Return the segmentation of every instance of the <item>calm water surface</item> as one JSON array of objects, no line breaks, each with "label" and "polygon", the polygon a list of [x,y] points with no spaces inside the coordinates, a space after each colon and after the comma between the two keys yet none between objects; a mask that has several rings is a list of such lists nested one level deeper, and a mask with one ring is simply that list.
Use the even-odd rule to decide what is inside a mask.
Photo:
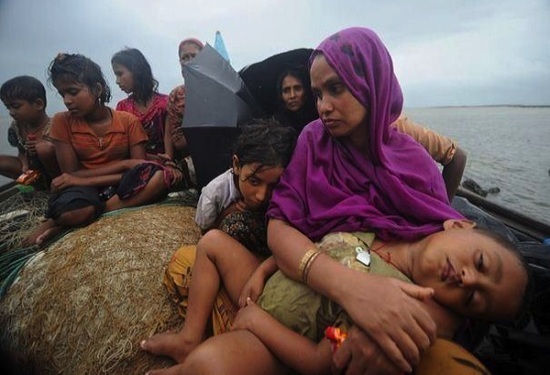
[{"label": "calm water surface", "polygon": [[[550,224],[550,107],[441,107],[437,108],[406,109],[405,113],[415,121],[455,139],[468,154],[468,160],[464,178],[472,178],[484,188],[499,187],[501,192],[495,195],[490,195],[488,199]],[[15,155],[17,151],[8,145],[6,133],[10,122],[9,117],[0,117],[0,152]],[[0,176],[0,186],[9,180]]]},{"label": "calm water surface", "polygon": [[454,138],[468,154],[468,159],[464,177],[473,179],[486,189],[490,187],[499,187],[501,191],[495,195],[489,195],[488,199],[550,224],[550,107],[446,107],[438,108],[408,109],[404,111],[414,120],[440,133]]}]

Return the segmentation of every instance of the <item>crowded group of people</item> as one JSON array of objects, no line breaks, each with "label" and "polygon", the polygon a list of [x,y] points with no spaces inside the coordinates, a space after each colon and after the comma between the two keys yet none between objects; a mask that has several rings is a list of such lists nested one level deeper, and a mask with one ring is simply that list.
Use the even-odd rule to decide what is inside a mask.
[{"label": "crowded group of people", "polygon": [[[151,370],[148,374],[230,374],[331,373],[367,374],[411,372],[439,338],[451,340],[471,321],[505,321],[514,319],[523,307],[529,278],[524,261],[509,240],[479,228],[450,206],[462,175],[467,155],[451,140],[411,122],[403,113],[403,97],[389,52],[374,31],[364,28],[348,28],[328,37],[312,52],[307,71],[285,70],[277,80],[278,111],[241,127],[228,168],[200,191],[195,220],[204,234],[196,245],[179,248],[166,268],[163,282],[185,323],[179,332],[161,332],[141,341],[140,348],[154,355],[170,356],[177,364],[169,368]],[[43,85],[32,77],[17,77],[1,85],[0,96],[15,121],[9,130],[10,142],[20,150],[17,157],[1,156],[0,172],[15,179],[30,170],[38,170],[51,193],[45,222],[27,238],[26,244],[43,244],[65,228],[86,225],[105,212],[160,201],[172,190],[193,185],[183,119],[185,112],[185,85],[178,86],[168,95],[160,94],[146,57],[137,49],[124,49],[113,56],[112,65],[119,87],[130,95],[113,109],[107,106],[111,93],[98,64],[79,54],[59,54],[49,66],[49,78],[69,110],[49,118],[45,113],[46,101]],[[202,51],[203,43],[194,38],[183,40],[178,49],[180,64],[186,64]]]}]

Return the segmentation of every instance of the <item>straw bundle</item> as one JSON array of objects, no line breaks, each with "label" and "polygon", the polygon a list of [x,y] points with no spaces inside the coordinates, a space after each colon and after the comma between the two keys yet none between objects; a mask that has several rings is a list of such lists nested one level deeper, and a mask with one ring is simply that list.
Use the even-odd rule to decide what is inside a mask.
[{"label": "straw bundle", "polygon": [[193,219],[196,208],[165,204],[124,211],[103,217],[87,227],[71,232],[40,253],[21,271],[20,275],[0,304],[0,346],[23,354],[43,374],[93,374],[98,373],[129,374],[144,373],[149,369],[168,366],[171,362],[148,355],[139,349],[139,342],[154,333],[179,328],[183,322],[168,299],[162,281],[164,269],[174,251],[183,244],[195,244],[198,240],[200,232]]}]

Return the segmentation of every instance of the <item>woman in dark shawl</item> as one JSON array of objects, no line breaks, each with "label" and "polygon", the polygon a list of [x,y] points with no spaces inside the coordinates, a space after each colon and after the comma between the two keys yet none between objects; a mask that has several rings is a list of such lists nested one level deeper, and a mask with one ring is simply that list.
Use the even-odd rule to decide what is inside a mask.
[{"label": "woman in dark shawl", "polygon": [[296,69],[290,69],[283,72],[279,77],[277,83],[278,109],[274,115],[275,119],[284,125],[292,126],[299,134],[305,125],[319,117],[314,103],[310,87],[310,80],[306,73]]}]

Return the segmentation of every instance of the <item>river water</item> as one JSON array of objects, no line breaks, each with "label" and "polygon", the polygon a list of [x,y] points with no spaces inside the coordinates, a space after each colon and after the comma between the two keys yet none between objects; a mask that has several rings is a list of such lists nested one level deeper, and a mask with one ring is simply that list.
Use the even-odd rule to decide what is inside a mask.
[{"label": "river water", "polygon": [[[550,107],[437,107],[435,108],[422,108],[406,109],[405,113],[413,120],[454,139],[469,154],[464,177],[473,179],[486,189],[492,187],[500,187],[500,193],[486,197],[506,207],[550,224]],[[10,122],[9,117],[0,117],[0,132],[1,136],[0,153],[16,154],[16,150],[10,147],[7,141],[7,128]],[[0,176],[0,185],[10,181]]]},{"label": "river water", "polygon": [[467,164],[463,179],[470,178],[476,181],[484,188],[499,187],[501,193],[486,196],[488,200],[498,203],[506,207],[550,224],[550,107],[441,107],[437,108],[406,109],[405,113],[413,120],[454,139],[468,154]]}]

